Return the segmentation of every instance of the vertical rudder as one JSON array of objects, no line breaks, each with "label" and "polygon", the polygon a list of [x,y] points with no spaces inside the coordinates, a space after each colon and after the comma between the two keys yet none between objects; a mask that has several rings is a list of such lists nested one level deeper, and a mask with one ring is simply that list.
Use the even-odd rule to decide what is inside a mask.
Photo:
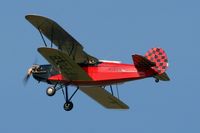
[{"label": "vertical rudder", "polygon": [[150,61],[155,63],[157,65],[153,67],[151,68],[154,69],[158,74],[159,75],[163,74],[167,69],[169,65],[168,62],[168,58],[166,52],[161,48],[153,48],[149,50],[145,55],[146,58]]}]

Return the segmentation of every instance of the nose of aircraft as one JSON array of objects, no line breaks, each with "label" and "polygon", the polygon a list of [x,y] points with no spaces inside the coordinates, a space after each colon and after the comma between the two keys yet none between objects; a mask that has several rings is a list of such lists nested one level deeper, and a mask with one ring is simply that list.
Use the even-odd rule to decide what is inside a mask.
[{"label": "nose of aircraft", "polygon": [[40,82],[40,81],[50,83],[50,81],[48,79],[50,76],[55,75],[60,73],[55,69],[54,68],[53,66],[49,64],[43,65],[41,65],[35,64],[31,66],[28,70],[26,75],[24,79],[24,81],[25,85],[32,74],[33,78]]},{"label": "nose of aircraft", "polygon": [[40,66],[40,65],[35,64],[31,66],[28,70],[24,79],[24,80],[25,85],[28,81],[31,75],[39,70]]},{"label": "nose of aircraft", "polygon": [[39,81],[46,81],[48,79],[49,75],[49,68],[44,66],[45,65],[33,65],[32,68],[32,74],[35,79]]}]

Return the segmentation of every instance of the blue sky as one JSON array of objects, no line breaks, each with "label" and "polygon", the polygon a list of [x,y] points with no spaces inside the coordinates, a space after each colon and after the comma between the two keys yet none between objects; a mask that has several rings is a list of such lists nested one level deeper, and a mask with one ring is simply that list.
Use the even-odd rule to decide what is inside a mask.
[{"label": "blue sky", "polygon": [[[170,0],[166,1],[160,0],[126,0],[122,1],[118,0],[103,0],[99,1],[89,0],[71,0],[49,1],[45,0],[41,1],[31,1],[22,0],[18,1],[2,0],[0,6],[0,30],[1,50],[0,55],[1,63],[0,67],[1,72],[0,115],[0,131],[5,133],[16,132],[42,133],[65,132],[75,133],[79,132],[86,133],[97,133],[108,132],[123,133],[121,132],[131,133],[135,132],[140,133],[178,133],[176,132],[186,133],[190,132],[195,133],[200,133],[200,108],[199,103],[200,99],[199,78],[199,72],[198,68],[200,65],[199,57],[200,41],[200,14],[199,1],[191,0]],[[32,78],[26,87],[23,86],[22,80],[28,68],[36,61],[41,64],[47,63],[37,52],[37,48],[43,46],[42,41],[38,33],[31,24],[26,21],[24,16],[28,14],[37,14],[46,16],[53,19],[57,22],[84,46],[86,51],[97,58],[113,60],[120,60],[126,63],[132,63],[131,55],[136,53],[143,54],[149,49],[153,47],[163,47],[169,56],[170,66],[167,72],[171,78],[171,82],[161,82],[157,85],[152,78],[123,84],[119,88],[121,99],[130,106],[130,110],[124,111],[105,109],[85,95],[81,92],[77,93],[73,100],[75,108],[70,112],[64,112],[63,107],[64,100],[60,91],[53,97],[46,96],[45,92],[48,84],[39,84]],[[72,86],[71,90],[75,89]]]}]

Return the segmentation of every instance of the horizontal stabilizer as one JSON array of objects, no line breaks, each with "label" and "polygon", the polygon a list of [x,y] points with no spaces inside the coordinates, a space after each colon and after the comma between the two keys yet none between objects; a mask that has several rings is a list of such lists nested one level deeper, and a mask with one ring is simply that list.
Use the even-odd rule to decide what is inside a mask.
[{"label": "horizontal stabilizer", "polygon": [[158,74],[153,77],[157,79],[158,79],[162,81],[170,81],[170,79],[168,75],[166,74],[168,73],[163,72],[165,73],[159,74],[161,75]]}]

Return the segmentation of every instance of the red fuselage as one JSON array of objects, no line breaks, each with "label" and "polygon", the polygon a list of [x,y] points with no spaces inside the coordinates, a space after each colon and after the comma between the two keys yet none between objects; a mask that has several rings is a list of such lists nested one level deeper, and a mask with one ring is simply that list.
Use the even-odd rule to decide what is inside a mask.
[{"label": "red fuselage", "polygon": [[155,71],[153,69],[143,70],[142,71],[135,67],[135,65],[131,64],[127,64],[112,62],[102,62],[97,65],[93,66],[84,66],[82,67],[87,74],[92,78],[92,81],[71,81],[64,79],[64,77],[60,74],[55,75],[48,78],[49,81],[54,82],[59,82],[71,84],[76,85],[108,85],[112,84],[121,83],[128,81],[140,79],[150,77],[154,75],[155,73]]}]

